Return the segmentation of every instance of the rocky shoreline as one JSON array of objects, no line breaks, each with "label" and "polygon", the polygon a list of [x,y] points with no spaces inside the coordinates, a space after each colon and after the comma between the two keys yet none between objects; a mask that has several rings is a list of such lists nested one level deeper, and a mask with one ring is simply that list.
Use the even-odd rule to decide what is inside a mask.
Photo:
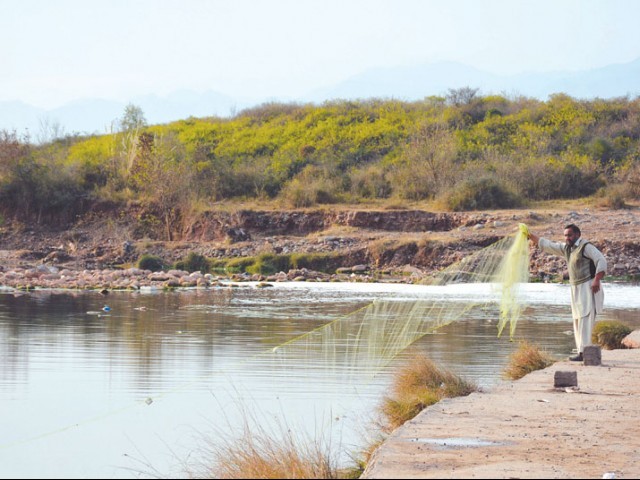
[{"label": "rocky shoreline", "polygon": [[[581,226],[584,236],[602,250],[609,263],[608,277],[623,280],[637,280],[640,276],[640,214],[637,206],[624,210],[589,209],[575,210],[564,209],[527,211],[510,210],[476,213],[433,213],[420,210],[271,212],[243,210],[235,213],[209,213],[198,218],[180,232],[179,240],[164,241],[139,231],[139,224],[121,219],[134,218],[133,214],[118,214],[119,221],[104,215],[90,216],[57,231],[37,226],[0,229],[0,286],[19,289],[46,288],[136,290],[143,288],[209,288],[232,282],[337,281],[418,283],[472,253],[514,233],[519,222],[524,222],[539,235],[560,240],[564,224],[575,223]],[[268,276],[262,275],[190,272],[176,268],[155,272],[135,267],[142,254],[158,256],[170,265],[186,257],[191,252],[213,259],[243,258],[268,253],[279,255],[300,253],[332,255],[339,266],[326,273],[305,268],[291,269]],[[531,276],[534,281],[562,281],[566,276],[565,260],[540,253],[531,247]]]},{"label": "rocky shoreline", "polygon": [[124,269],[84,270],[78,271],[41,264],[32,268],[14,268],[0,273],[0,287],[22,290],[40,289],[109,290],[139,290],[147,288],[169,289],[178,288],[202,288],[235,286],[241,282],[258,282],[258,287],[268,287],[271,282],[302,281],[328,282],[345,281],[375,281],[372,277],[366,274],[369,268],[365,265],[357,265],[348,270],[353,273],[328,274],[306,269],[294,269],[268,276],[260,275],[237,274],[226,276],[220,276],[174,269],[158,272],[133,267]]}]

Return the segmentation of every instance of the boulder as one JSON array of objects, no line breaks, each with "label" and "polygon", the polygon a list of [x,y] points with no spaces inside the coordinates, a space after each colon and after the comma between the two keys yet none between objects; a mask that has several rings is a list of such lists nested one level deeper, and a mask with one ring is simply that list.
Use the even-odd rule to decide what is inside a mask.
[{"label": "boulder", "polygon": [[627,348],[640,348],[640,330],[634,330],[621,341],[622,345],[626,347]]}]

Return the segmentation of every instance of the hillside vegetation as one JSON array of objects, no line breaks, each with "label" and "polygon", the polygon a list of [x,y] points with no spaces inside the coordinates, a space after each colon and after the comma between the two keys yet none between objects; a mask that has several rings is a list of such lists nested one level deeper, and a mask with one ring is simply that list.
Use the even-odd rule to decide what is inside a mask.
[{"label": "hillside vegetation", "polygon": [[428,200],[437,202],[442,209],[455,211],[526,206],[528,201],[599,196],[612,207],[622,207],[626,199],[640,197],[640,98],[578,100],[559,93],[546,101],[478,95],[475,89],[450,90],[446,97],[429,97],[416,103],[386,99],[328,102],[321,105],[270,103],[241,112],[231,118],[192,118],[163,125],[147,125],[142,110],[129,104],[113,134],[87,137],[70,136],[37,146],[9,131],[0,132],[0,221],[57,222],[70,220],[95,203],[135,203],[148,206],[153,213],[144,220],[166,226],[167,236],[171,235],[169,226],[187,214],[209,210],[214,202],[225,200],[251,200],[275,202],[287,209],[338,203],[362,203],[387,199],[391,203]]}]

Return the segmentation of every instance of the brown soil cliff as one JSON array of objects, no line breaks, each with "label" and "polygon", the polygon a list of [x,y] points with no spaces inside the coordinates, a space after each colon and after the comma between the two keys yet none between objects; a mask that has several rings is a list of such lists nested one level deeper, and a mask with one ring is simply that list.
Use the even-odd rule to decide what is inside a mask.
[{"label": "brown soil cliff", "polygon": [[[335,253],[343,267],[365,264],[370,272],[387,272],[399,278],[415,279],[443,268],[471,253],[515,232],[519,222],[526,223],[536,234],[560,240],[564,226],[569,223],[578,223],[586,237],[602,250],[609,262],[609,274],[623,279],[640,275],[640,209],[636,204],[621,210],[587,207],[575,203],[566,207],[458,213],[431,212],[419,209],[395,209],[345,208],[283,211],[239,209],[232,211],[213,211],[176,222],[171,233],[172,241],[166,241],[166,231],[153,214],[134,207],[97,206],[86,215],[67,225],[26,225],[6,221],[0,232],[0,269],[30,266],[43,263],[70,269],[103,269],[135,264],[138,258],[145,253],[161,256],[169,265],[193,252],[212,258],[225,258],[251,256],[263,253]],[[534,250],[532,254],[532,275],[543,280],[558,279],[563,275],[564,261],[545,255],[540,255]]]}]

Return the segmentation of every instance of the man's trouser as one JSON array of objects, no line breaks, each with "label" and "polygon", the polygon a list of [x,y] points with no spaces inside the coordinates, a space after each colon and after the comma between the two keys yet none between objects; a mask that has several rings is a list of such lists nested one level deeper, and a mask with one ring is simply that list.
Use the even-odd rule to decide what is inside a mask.
[{"label": "man's trouser", "polygon": [[596,313],[594,308],[588,315],[574,320],[573,323],[576,346],[578,353],[584,353],[584,347],[592,344],[591,336],[595,323]]}]

